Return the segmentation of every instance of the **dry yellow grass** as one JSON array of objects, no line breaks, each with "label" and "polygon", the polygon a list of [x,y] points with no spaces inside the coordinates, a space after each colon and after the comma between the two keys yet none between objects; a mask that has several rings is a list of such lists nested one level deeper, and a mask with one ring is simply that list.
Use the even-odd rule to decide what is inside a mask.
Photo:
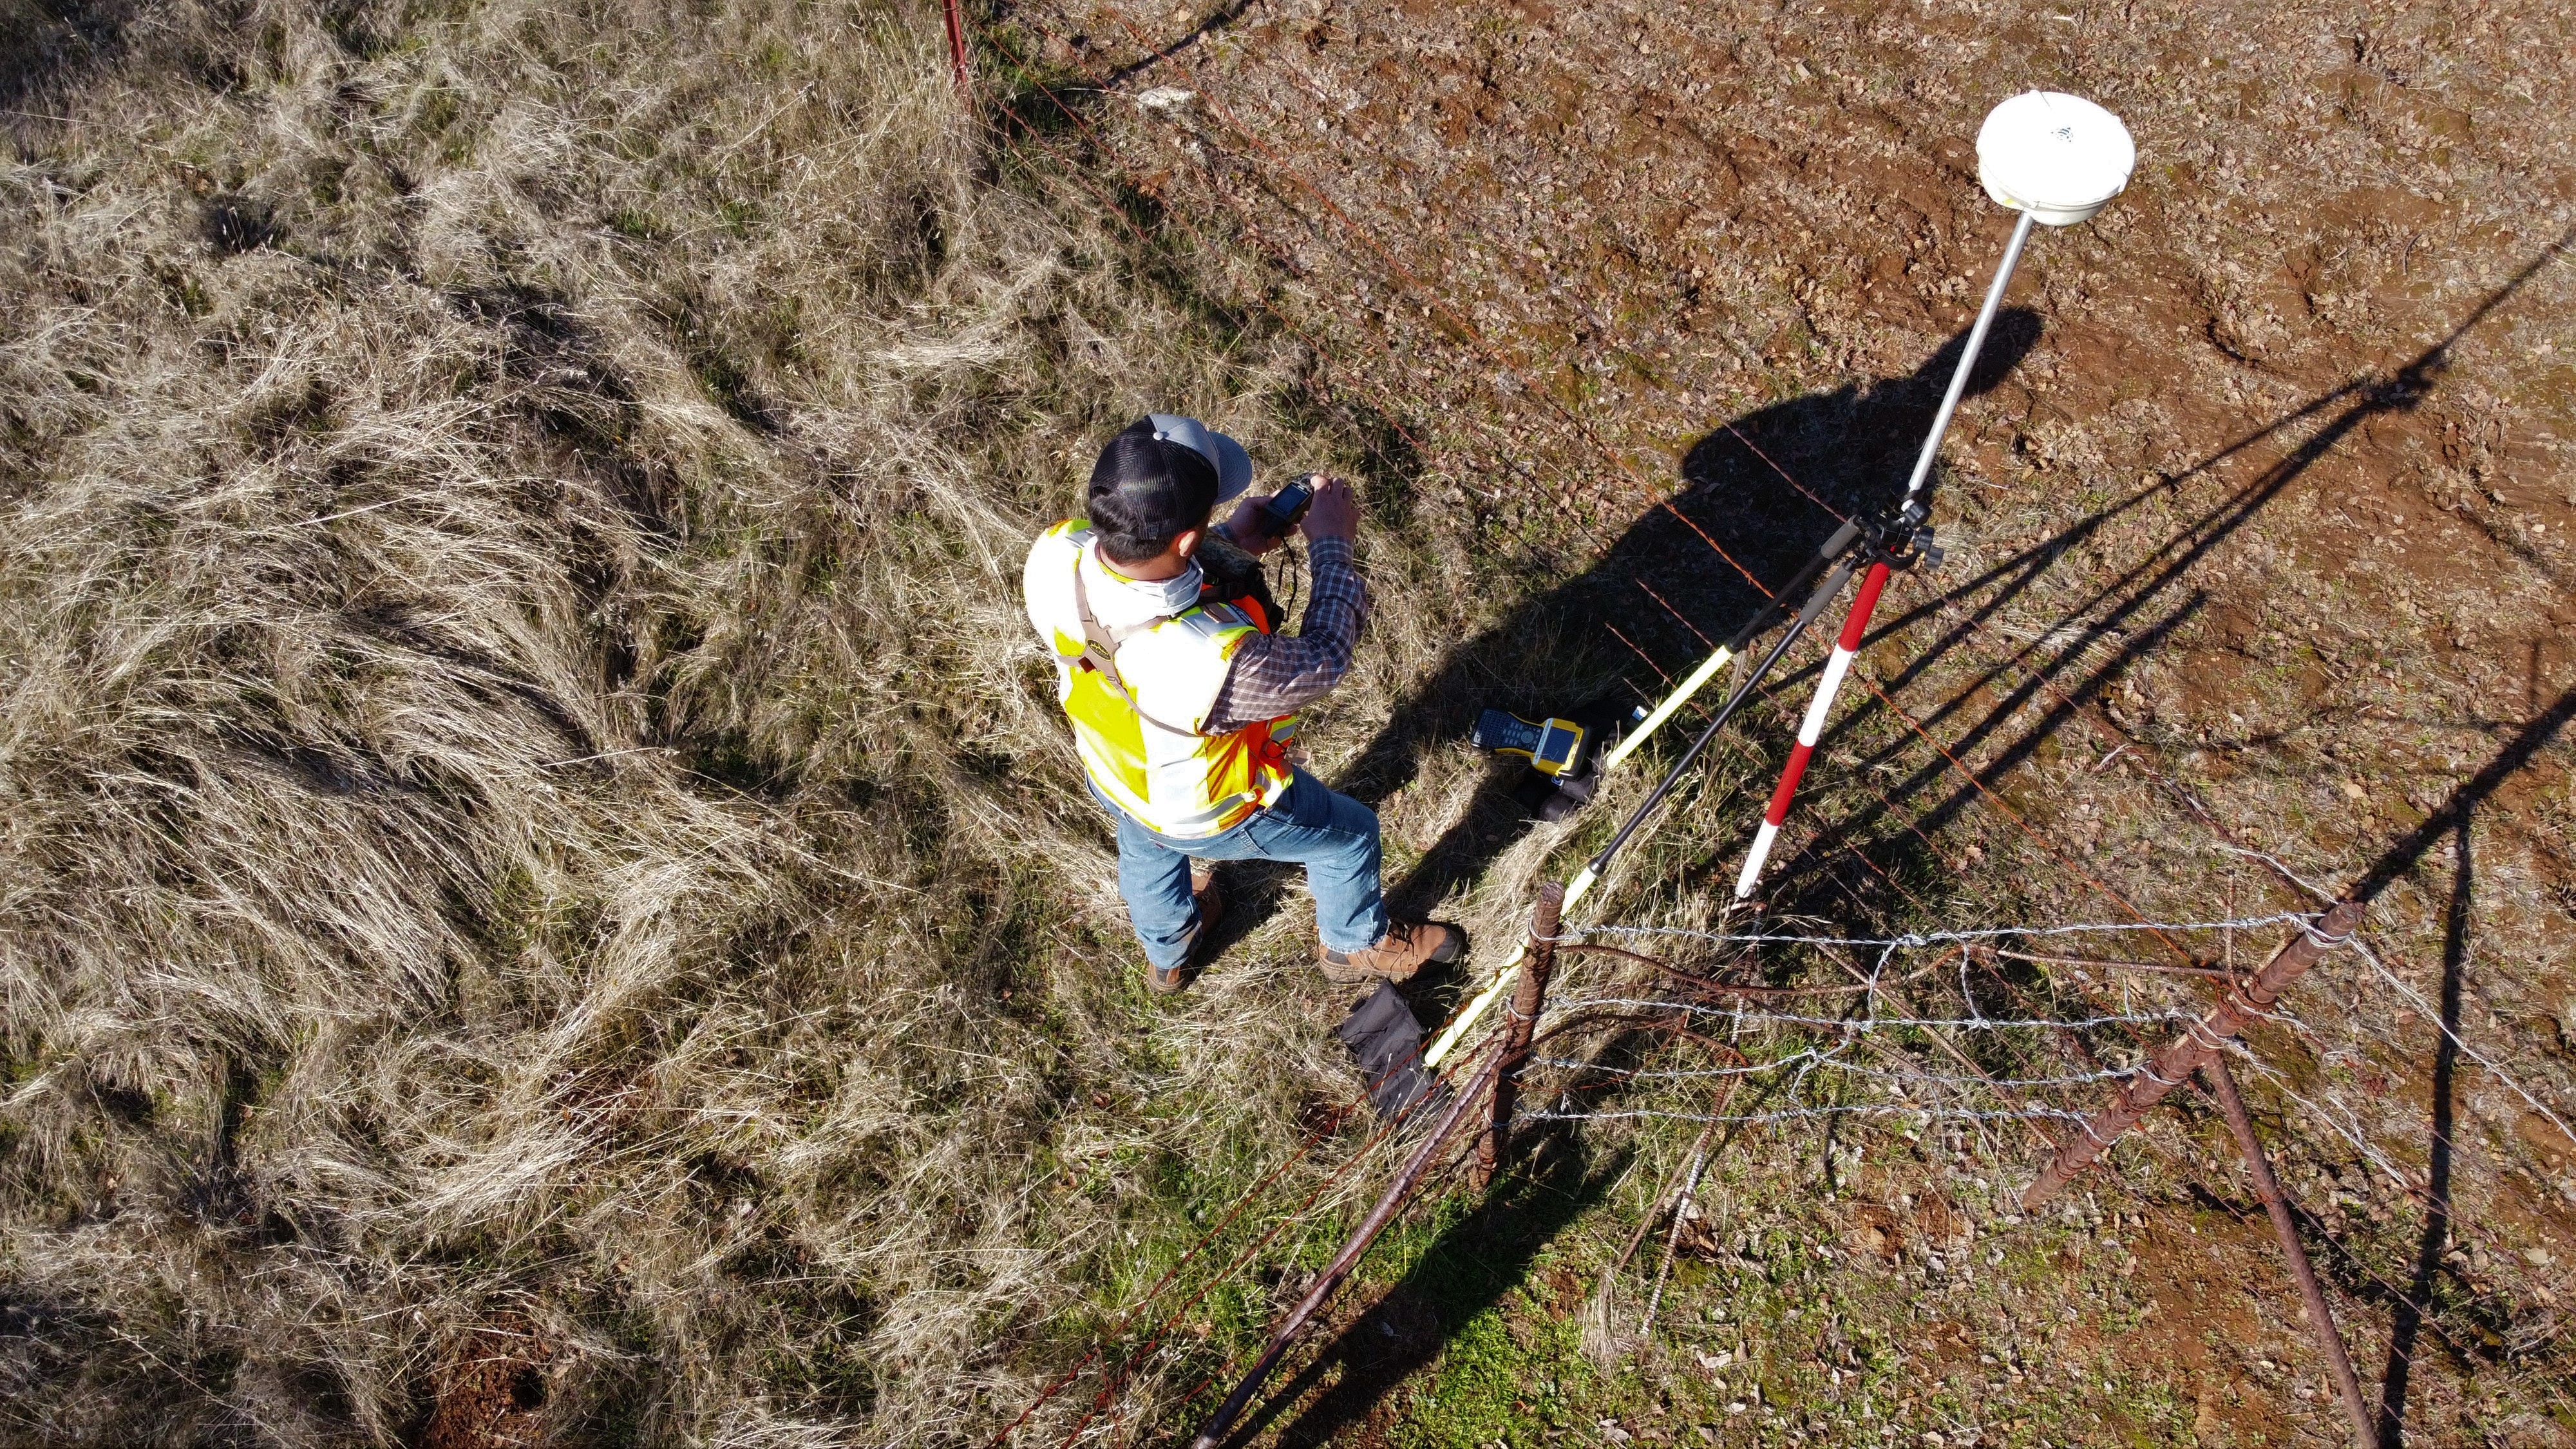
[{"label": "dry yellow grass", "polygon": [[[1006,1362],[995,1331],[1114,1294],[1173,1196],[1144,1190],[1178,1143],[1217,1165],[1299,1093],[1349,1094],[1293,973],[1251,970],[1189,1025],[1144,1004],[1110,883],[1105,831],[1080,793],[1014,593],[1024,540],[1063,509],[1100,436],[1150,405],[1194,408],[1274,453],[1333,457],[1278,421],[1287,367],[1106,240],[1101,213],[994,180],[945,75],[934,15],[750,1],[701,5],[176,5],[79,30],[20,7],[0,205],[0,1036],[0,1437],[17,1442],[382,1442],[493,1429],[730,1445],[966,1436],[1041,1366]],[[437,1411],[436,1394],[511,1334],[534,1335],[515,1403]],[[1152,1117],[1139,1104],[1199,1089],[1246,1112]]]}]

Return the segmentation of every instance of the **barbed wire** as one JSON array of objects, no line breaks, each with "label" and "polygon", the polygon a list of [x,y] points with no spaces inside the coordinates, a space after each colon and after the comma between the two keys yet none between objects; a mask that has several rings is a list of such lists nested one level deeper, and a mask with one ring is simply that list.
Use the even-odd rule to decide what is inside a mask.
[{"label": "barbed wire", "polygon": [[2165,930],[2176,931],[2251,930],[2291,923],[2311,932],[2319,916],[2312,912],[2281,912],[2261,916],[2200,921],[2148,921],[2133,923],[2081,923],[2051,926],[2006,926],[1949,931],[1907,933],[1890,937],[1830,936],[1777,933],[1727,933],[1672,927],[1602,925],[1561,927],[1555,942],[1577,941],[1591,935],[1639,937],[1655,936],[1703,940],[1724,944],[1790,944],[1814,946],[1920,948],[1929,946],[1966,944],[2007,937],[2035,937]]},{"label": "barbed wire", "polygon": [[[1778,1026],[1835,1033],[1839,1040],[1761,1062],[1722,1067],[1626,1068],[1561,1056],[1534,1057],[1523,1066],[1606,1074],[1622,1082],[1680,1082],[1788,1073],[1787,1090],[1794,1094],[1819,1069],[1906,1087],[2009,1093],[2051,1089],[2073,1090],[2126,1079],[2147,1069],[2145,1064],[2045,1075],[1963,1075],[1914,1065],[1902,1070],[1852,1061],[1846,1054],[1862,1037],[1883,1030],[1913,1028],[1992,1032],[2032,1029],[2083,1030],[2112,1026],[2146,1027],[2178,1024],[2196,1019],[2196,1014],[2175,1008],[2102,1012],[2064,1018],[1988,1015],[1978,1008],[1963,976],[1969,1015],[1880,1014],[1874,1009],[1890,960],[1904,949],[1955,944],[2008,932],[1983,930],[1880,937],[1767,937],[1813,944],[1878,946],[1878,958],[1864,980],[1863,1012],[1833,1017],[1745,1005],[1614,994],[1567,996],[1548,1003],[1542,1022],[1604,1011],[1711,1017],[1741,1026]],[[2015,1119],[2083,1122],[2085,1115],[2057,1107],[2025,1105],[1986,1109],[1899,1100],[1891,1102],[1780,1107],[1759,1113],[1716,1115],[1643,1107],[1582,1112],[1538,1110],[1525,1114],[1527,1121],[1666,1120],[1697,1123],[1764,1124],[1847,1116],[1906,1116],[1980,1121]],[[2026,928],[2029,934],[2101,928],[2080,927]],[[2225,924],[2276,925],[2280,917],[2264,917]],[[1609,935],[1637,928],[1595,927],[1590,931]]]},{"label": "barbed wire", "polygon": [[1740,1024],[1778,1024],[1833,1029],[1860,1035],[1883,1028],[1947,1028],[1967,1030],[2002,1030],[2036,1028],[2086,1030],[2105,1026],[2171,1024],[2197,1019],[2195,1014],[2175,1009],[2147,1012],[2115,1012],[2068,1019],[2036,1018],[1877,1016],[1823,1017],[1697,1002],[1621,996],[1572,997],[1550,1002],[1541,1016],[1544,1022],[1581,1010],[1609,1007],[1639,1011],[1667,1011],[1725,1018]]},{"label": "barbed wire", "polygon": [[2486,1069],[2550,1122],[2572,1143],[2576,1143],[2576,1134],[2558,1114],[2542,1103],[2502,1068],[2463,1041],[2446,1020],[2410,986],[2392,972],[2355,932],[2348,942],[2386,983],[2396,990],[2420,1016],[2432,1024],[2455,1048]]},{"label": "barbed wire", "polygon": [[1627,1069],[1569,1058],[1533,1057],[1525,1064],[1600,1072],[1638,1080],[1684,1080],[1753,1075],[1806,1063],[1856,1075],[1898,1082],[2018,1089],[2089,1086],[2124,1079],[2144,1071],[2144,1067],[2115,1068],[2080,1074],[2037,1078],[2000,1078],[1927,1072],[1902,1072],[1841,1059],[1837,1049],[1825,1052],[1807,1051],[1794,1056],[1740,1067],[1671,1069]]},{"label": "barbed wire", "polygon": [[2343,1141],[2402,1190],[2412,1192],[2418,1189],[2419,1183],[2369,1140],[2359,1114],[2338,1096],[2327,1092],[2315,1098],[2300,1092],[2287,1074],[2263,1062],[2260,1056],[2239,1042],[2228,1045],[2237,1069],[2250,1070],[2287,1099],[2305,1109],[2312,1119],[2324,1125],[2333,1136]]},{"label": "barbed wire", "polygon": [[2049,1120],[2082,1123],[2088,1120],[2084,1114],[2058,1108],[2032,1107],[1987,1110],[1890,1104],[1837,1104],[1811,1107],[1777,1109],[1761,1113],[1705,1115],[1644,1108],[1583,1112],[1532,1110],[1515,1116],[1515,1124],[1539,1121],[1579,1122],[1654,1119],[1706,1124],[1758,1125],[1841,1116],[1917,1117],[1927,1120]]}]

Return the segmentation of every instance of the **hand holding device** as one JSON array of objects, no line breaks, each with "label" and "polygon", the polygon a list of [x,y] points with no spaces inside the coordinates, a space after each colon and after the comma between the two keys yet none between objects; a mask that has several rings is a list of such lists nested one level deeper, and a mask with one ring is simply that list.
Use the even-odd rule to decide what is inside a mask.
[{"label": "hand holding device", "polygon": [[1317,474],[1307,476],[1315,485],[1312,501],[1300,527],[1303,536],[1310,541],[1328,538],[1354,539],[1357,531],[1358,512],[1355,494],[1347,480],[1334,476]]},{"label": "hand holding device", "polygon": [[1272,496],[1243,499],[1223,526],[1222,532],[1241,549],[1258,556],[1276,549],[1307,515],[1324,475],[1309,474],[1298,477]]}]

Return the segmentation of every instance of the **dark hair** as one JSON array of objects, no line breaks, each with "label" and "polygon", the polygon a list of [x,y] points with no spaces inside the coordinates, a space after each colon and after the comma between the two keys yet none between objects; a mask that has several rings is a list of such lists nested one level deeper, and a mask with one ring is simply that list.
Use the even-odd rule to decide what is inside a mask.
[{"label": "dark hair", "polygon": [[1116,564],[1142,563],[1163,553],[1180,533],[1206,527],[1221,485],[1217,471],[1198,451],[1182,443],[1157,438],[1151,418],[1137,420],[1111,439],[1097,459],[1087,490],[1087,513],[1097,531],[1100,553]]}]

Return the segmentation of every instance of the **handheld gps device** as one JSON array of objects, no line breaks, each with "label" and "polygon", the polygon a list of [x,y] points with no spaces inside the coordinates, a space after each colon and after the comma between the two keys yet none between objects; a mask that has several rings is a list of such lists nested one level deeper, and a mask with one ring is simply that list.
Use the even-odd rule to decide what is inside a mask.
[{"label": "handheld gps device", "polygon": [[1264,537],[1283,537],[1300,523],[1310,508],[1315,494],[1318,475],[1308,474],[1295,479],[1259,506]]},{"label": "handheld gps device", "polygon": [[1536,771],[1554,778],[1580,773],[1595,735],[1592,730],[1581,724],[1558,716],[1535,722],[1500,709],[1486,709],[1480,716],[1470,739],[1477,747],[1498,753],[1525,756]]}]

